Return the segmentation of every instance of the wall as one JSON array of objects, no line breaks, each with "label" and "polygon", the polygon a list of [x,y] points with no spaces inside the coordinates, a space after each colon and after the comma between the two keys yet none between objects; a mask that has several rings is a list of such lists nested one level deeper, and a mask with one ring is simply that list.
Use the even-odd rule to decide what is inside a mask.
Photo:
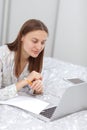
[{"label": "wall", "polygon": [[65,60],[63,61],[71,62],[75,64],[79,64],[82,65],[87,66],[87,1],[85,0],[62,0],[60,1],[59,12],[57,18],[57,27],[55,39],[55,44],[53,56],[54,57],[58,59]]},{"label": "wall", "polygon": [[3,20],[2,22],[3,16],[3,0],[0,0],[0,45],[2,41],[1,39],[2,35],[2,24]]},{"label": "wall", "polygon": [[52,46],[53,41],[54,42],[55,26],[56,16],[56,12],[57,8],[58,0],[25,0],[27,1],[23,0],[10,0],[10,7],[9,16],[8,14],[9,21],[7,25],[8,26],[8,30],[7,33],[6,38],[4,38],[3,42],[6,41],[6,42],[10,42],[14,40],[17,35],[18,32],[21,26],[26,20],[31,19],[33,18],[42,20],[47,26],[49,30],[50,34],[48,40],[46,44],[46,48],[45,55],[47,56],[51,56]]},{"label": "wall", "polygon": [[21,26],[27,19],[34,18],[42,20],[48,27],[49,31],[49,37],[47,43],[46,42],[45,56],[49,56],[65,61],[70,62],[74,64],[82,65],[87,66],[87,56],[86,52],[87,48],[87,0],[25,0],[0,0],[0,43],[4,44],[4,43],[13,41],[17,35],[18,32]]}]

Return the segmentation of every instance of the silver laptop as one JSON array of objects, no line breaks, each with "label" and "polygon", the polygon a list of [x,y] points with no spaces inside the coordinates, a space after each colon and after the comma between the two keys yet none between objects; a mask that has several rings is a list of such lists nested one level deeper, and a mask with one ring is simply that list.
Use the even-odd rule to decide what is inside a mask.
[{"label": "silver laptop", "polygon": [[48,121],[52,121],[56,119],[58,119],[70,114],[81,111],[87,109],[87,83],[85,82],[83,83],[77,84],[71,87],[67,88],[62,97],[60,100],[60,103],[58,100],[58,105],[54,106],[56,105],[53,105],[45,109],[37,115],[35,114],[36,117],[42,120],[47,122]]}]

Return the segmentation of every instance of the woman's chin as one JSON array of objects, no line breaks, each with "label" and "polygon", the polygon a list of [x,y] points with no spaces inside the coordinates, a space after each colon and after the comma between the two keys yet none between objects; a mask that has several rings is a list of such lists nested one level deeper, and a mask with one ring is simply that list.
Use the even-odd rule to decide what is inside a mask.
[{"label": "woman's chin", "polygon": [[39,54],[34,54],[30,56],[34,57],[32,58],[37,58]]}]

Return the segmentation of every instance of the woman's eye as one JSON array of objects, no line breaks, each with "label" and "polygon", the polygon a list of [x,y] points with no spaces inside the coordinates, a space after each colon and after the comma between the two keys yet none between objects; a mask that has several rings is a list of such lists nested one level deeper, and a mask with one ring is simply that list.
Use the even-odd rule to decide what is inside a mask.
[{"label": "woman's eye", "polygon": [[46,43],[44,42],[40,43],[43,45]]},{"label": "woman's eye", "polygon": [[33,43],[37,43],[37,41],[33,41]]}]

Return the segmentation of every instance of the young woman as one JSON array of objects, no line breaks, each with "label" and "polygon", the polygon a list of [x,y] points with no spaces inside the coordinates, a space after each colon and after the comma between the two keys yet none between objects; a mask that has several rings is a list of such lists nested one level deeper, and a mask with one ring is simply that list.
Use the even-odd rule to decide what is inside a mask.
[{"label": "young woman", "polygon": [[26,21],[21,28],[16,39],[11,43],[1,46],[0,47],[0,89],[0,100],[5,100],[14,97],[17,93],[19,91],[29,91],[30,89],[36,94],[40,94],[43,92],[42,77],[41,73],[43,62],[43,57],[45,45],[48,35],[48,30],[44,23],[39,20],[33,19]]}]

